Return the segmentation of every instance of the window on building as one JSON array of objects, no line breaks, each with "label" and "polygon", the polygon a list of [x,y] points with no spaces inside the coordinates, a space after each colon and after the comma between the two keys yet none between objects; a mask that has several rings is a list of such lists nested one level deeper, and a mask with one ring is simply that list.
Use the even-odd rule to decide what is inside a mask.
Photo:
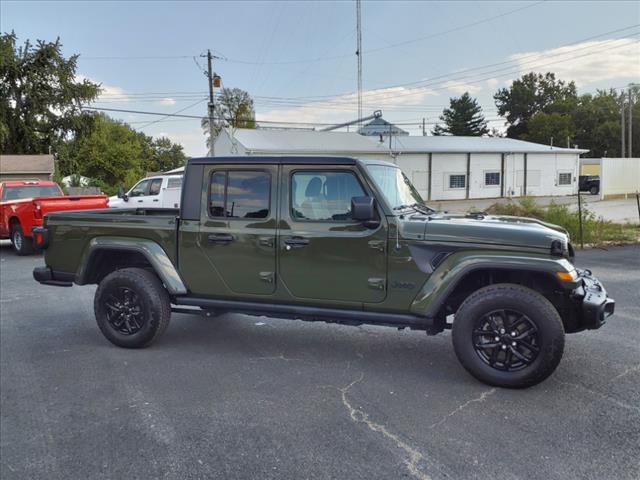
[{"label": "window on building", "polygon": [[499,186],[500,184],[500,172],[485,172],[485,186]]},{"label": "window on building", "polygon": [[168,181],[167,187],[168,189],[175,188],[181,188],[183,179],[181,178],[183,177],[176,177],[172,178],[169,178]]},{"label": "window on building", "polygon": [[267,218],[269,213],[271,178],[268,173],[257,171],[218,171],[213,174],[211,178],[209,211],[211,215],[215,217],[238,218]]},{"label": "window on building", "polygon": [[465,188],[466,186],[466,175],[464,174],[452,174],[450,175],[449,176],[449,187],[450,189],[454,189]]},{"label": "window on building", "polygon": [[560,186],[564,186],[571,185],[572,183],[572,173],[570,172],[559,172],[558,175],[558,185]]},{"label": "window on building", "polygon": [[333,221],[345,221],[351,219],[351,198],[359,196],[364,196],[365,192],[353,172],[347,171],[342,172],[320,171],[305,171],[292,174],[291,199],[292,216],[298,220]]}]

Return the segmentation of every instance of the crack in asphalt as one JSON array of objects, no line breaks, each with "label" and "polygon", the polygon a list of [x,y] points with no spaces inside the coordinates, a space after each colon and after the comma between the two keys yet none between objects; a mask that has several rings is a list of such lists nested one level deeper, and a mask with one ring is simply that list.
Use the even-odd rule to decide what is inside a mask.
[{"label": "crack in asphalt", "polygon": [[557,380],[558,379],[553,379],[556,383],[581,389],[590,393],[595,396],[605,399],[614,404],[624,409],[631,410],[636,412],[640,412],[640,407],[634,406],[621,401],[614,398],[606,394],[602,393],[580,384]]},{"label": "crack in asphalt", "polygon": [[625,369],[624,371],[617,375],[612,378],[611,381],[614,381],[624,377],[627,375],[640,371],[640,364],[638,365],[632,366]]},{"label": "crack in asphalt", "polygon": [[431,480],[431,477],[426,474],[419,469],[418,464],[424,457],[420,452],[401,439],[399,436],[389,431],[384,425],[376,423],[370,420],[368,414],[361,409],[352,406],[348,399],[347,394],[352,387],[363,380],[365,374],[361,374],[359,378],[355,380],[345,387],[338,389],[341,393],[343,405],[347,408],[351,419],[356,423],[364,423],[371,430],[377,433],[381,433],[384,437],[393,441],[397,447],[405,451],[409,455],[404,461],[410,474],[420,480]]},{"label": "crack in asphalt", "polygon": [[440,420],[429,427],[429,429],[433,429],[441,425],[447,421],[451,417],[463,410],[471,404],[476,403],[485,402],[486,398],[492,395],[496,392],[495,388],[490,389],[490,390],[483,392],[480,396],[467,401],[460,405],[455,409],[445,416]]}]

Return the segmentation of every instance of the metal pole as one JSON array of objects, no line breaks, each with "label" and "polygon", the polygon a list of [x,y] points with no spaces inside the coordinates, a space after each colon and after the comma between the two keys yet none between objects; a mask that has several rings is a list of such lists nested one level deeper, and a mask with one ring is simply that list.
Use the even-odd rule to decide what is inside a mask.
[{"label": "metal pole", "polygon": [[[356,0],[357,26],[357,49],[356,53],[357,57],[357,77],[358,86],[357,84],[358,92],[357,98],[358,106],[358,118],[361,119],[362,117],[362,43],[361,20],[361,0]],[[360,128],[363,124],[359,121],[358,125]]]},{"label": "metal pole", "polygon": [[629,84],[629,90],[628,95],[629,95],[628,118],[628,157],[631,158],[633,157],[632,148],[632,113],[633,109],[632,88]]},{"label": "metal pole", "polygon": [[209,49],[207,53],[208,67],[208,75],[207,75],[209,86],[209,101],[208,106],[209,128],[209,139],[210,143],[209,148],[209,156],[215,156],[214,141],[214,111],[215,107],[214,100],[212,60],[212,55]]},{"label": "metal pole", "polygon": [[423,136],[426,136],[426,120],[423,116],[422,123],[422,132]]},{"label": "metal pole", "polygon": [[640,218],[640,193],[636,193],[637,206],[638,210],[639,220]]},{"label": "metal pole", "polygon": [[625,158],[626,154],[625,137],[625,96],[623,91],[621,98],[621,158]]},{"label": "metal pole", "polygon": [[581,249],[584,249],[583,234],[583,219],[582,212],[581,199],[581,195],[579,191],[578,193],[578,201],[579,223],[579,233]]}]

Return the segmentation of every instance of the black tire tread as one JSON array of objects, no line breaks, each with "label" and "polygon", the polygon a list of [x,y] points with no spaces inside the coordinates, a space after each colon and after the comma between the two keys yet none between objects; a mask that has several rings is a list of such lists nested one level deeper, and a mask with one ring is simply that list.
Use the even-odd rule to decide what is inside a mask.
[{"label": "black tire tread", "polygon": [[[147,347],[156,341],[164,332],[168,327],[171,315],[171,307],[169,295],[162,283],[156,274],[142,268],[126,268],[117,270],[108,275],[100,282],[94,298],[94,309],[98,325],[105,337],[117,345],[126,348],[143,348]],[[101,296],[102,292],[108,283],[123,279],[131,281],[139,288],[145,291],[152,297],[151,303],[159,308],[158,324],[151,337],[138,344],[131,344],[127,345],[114,342],[105,330],[107,327],[98,320],[98,303]]]},{"label": "black tire tread", "polygon": [[[496,386],[511,388],[526,388],[541,382],[554,372],[562,357],[564,348],[564,327],[559,313],[550,301],[539,293],[529,288],[516,284],[503,283],[490,285],[475,291],[463,302],[456,313],[453,325],[452,336],[455,351],[458,358],[467,371],[481,381]],[[506,298],[516,299],[519,304],[540,311],[545,323],[544,327],[553,339],[549,348],[542,349],[536,362],[540,361],[538,367],[534,370],[524,379],[512,381],[507,384],[493,381],[479,374],[473,367],[465,356],[461,354],[459,346],[467,332],[460,328],[456,328],[456,322],[460,326],[468,311],[481,302],[487,302],[497,298]]]}]

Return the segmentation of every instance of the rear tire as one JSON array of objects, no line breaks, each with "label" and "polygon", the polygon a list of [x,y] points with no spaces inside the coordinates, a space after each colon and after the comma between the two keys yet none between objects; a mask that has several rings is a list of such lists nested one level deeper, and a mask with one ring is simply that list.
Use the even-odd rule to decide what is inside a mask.
[{"label": "rear tire", "polygon": [[530,289],[516,284],[495,284],[480,289],[470,295],[459,308],[454,318],[452,337],[455,352],[463,367],[477,379],[489,385],[510,388],[526,388],[541,382],[554,372],[562,357],[564,345],[564,328],[557,310],[545,297]]},{"label": "rear tire", "polygon": [[33,243],[33,239],[24,235],[22,228],[18,223],[12,228],[11,235],[11,241],[13,248],[17,255],[22,256],[30,255],[34,252]]},{"label": "rear tire", "polygon": [[98,326],[105,337],[115,345],[126,348],[143,348],[148,346],[158,339],[166,329],[169,323],[171,312],[169,295],[159,279],[154,273],[140,268],[127,268],[111,272],[101,281],[94,297],[94,309]]},{"label": "rear tire", "polygon": [[595,195],[599,193],[599,187],[595,186],[591,186],[589,192],[590,190],[590,194]]}]

